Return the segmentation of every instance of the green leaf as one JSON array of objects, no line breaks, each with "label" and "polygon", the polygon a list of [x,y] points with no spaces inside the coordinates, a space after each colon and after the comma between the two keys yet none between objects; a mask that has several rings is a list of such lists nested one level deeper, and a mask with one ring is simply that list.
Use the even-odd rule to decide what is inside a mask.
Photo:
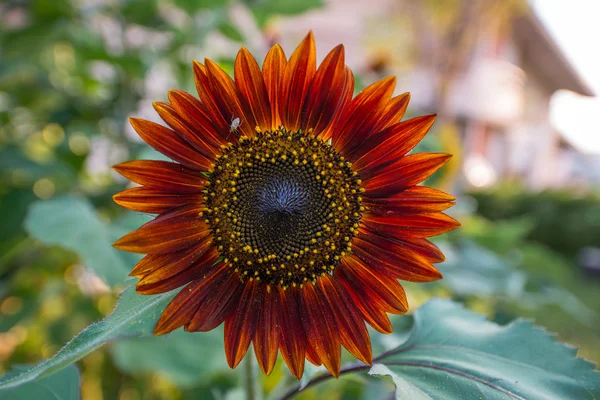
[{"label": "green leaf", "polygon": [[78,334],[75,338],[68,343],[51,358],[43,361],[30,369],[11,377],[5,377],[0,380],[0,389],[13,387],[45,377],[68,366],[108,342],[127,337],[151,335],[155,324],[161,312],[176,294],[178,290],[163,294],[150,296],[145,296],[137,294],[134,287],[129,287],[122,294],[113,313],[103,320],[91,325]]},{"label": "green leaf", "polygon": [[[49,377],[14,388],[0,391],[0,400],[24,399],[47,400],[80,400],[80,377],[78,369],[74,365],[70,365],[59,372]],[[16,375],[23,371],[27,370],[27,367],[20,366],[8,375]]]},{"label": "green leaf", "polygon": [[[484,316],[472,313],[456,303],[439,299],[428,302],[417,310],[414,315],[401,318],[412,320],[411,335],[404,343],[376,358],[371,374],[392,377],[397,385],[396,398],[407,398],[407,393],[412,393],[417,398],[478,399],[574,399],[583,400],[600,398],[600,373],[594,370],[594,364],[581,358],[576,358],[577,349],[556,342],[555,337],[525,321],[519,320],[504,327],[486,320]],[[406,329],[406,323],[398,330]]]},{"label": "green leaf", "polygon": [[57,245],[76,252],[81,258],[84,264],[111,285],[123,283],[127,276],[130,266],[120,252],[112,247],[112,243],[116,238],[109,226],[100,220],[92,206],[86,198],[75,196],[65,196],[43,201],[38,201],[32,204],[25,220],[25,227],[28,233],[33,237],[48,245]]},{"label": "green leaf", "polygon": [[229,369],[225,361],[222,329],[216,329],[209,332],[197,333],[189,333],[181,329],[165,336],[155,336],[143,338],[134,338],[122,340],[114,344],[111,348],[113,359],[118,367],[122,370],[129,373],[150,372],[161,372],[180,387],[190,387],[219,371],[228,371]]}]

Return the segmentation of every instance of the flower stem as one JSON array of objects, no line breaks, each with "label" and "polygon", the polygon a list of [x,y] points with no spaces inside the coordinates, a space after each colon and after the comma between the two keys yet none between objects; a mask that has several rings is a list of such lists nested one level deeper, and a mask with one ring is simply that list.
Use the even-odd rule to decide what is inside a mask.
[{"label": "flower stem", "polygon": [[256,393],[256,382],[257,378],[256,373],[256,367],[254,363],[254,357],[252,357],[248,354],[245,358],[244,363],[244,383],[246,395],[246,400],[258,400]]}]

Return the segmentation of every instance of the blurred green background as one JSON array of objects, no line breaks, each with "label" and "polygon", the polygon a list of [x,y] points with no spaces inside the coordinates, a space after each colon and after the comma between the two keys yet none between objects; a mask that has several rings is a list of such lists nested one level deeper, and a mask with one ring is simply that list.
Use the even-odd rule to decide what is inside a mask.
[{"label": "blurred green background", "polygon": [[[144,214],[122,211],[110,197],[128,185],[109,166],[128,159],[161,157],[138,139],[125,120],[130,116],[156,120],[151,101],[167,100],[167,90],[177,88],[195,92],[190,61],[210,57],[231,73],[233,59],[241,44],[247,46],[261,60],[271,44],[281,42],[288,55],[308,29],[314,29],[320,60],[333,45],[344,42],[349,65],[353,68],[360,88],[386,75],[399,76],[398,93],[412,91],[411,116],[438,111],[438,122],[418,150],[455,153],[454,161],[428,183],[457,195],[460,204],[449,212],[463,223],[463,228],[435,240],[449,258],[440,268],[446,279],[432,284],[406,284],[412,308],[435,296],[453,298],[503,324],[517,317],[531,318],[569,343],[580,347],[580,355],[600,362],[600,195],[595,188],[597,181],[589,158],[548,122],[551,95],[561,89],[588,96],[593,94],[549,35],[533,8],[525,2],[480,0],[372,1],[367,8],[359,1],[283,0],[248,0],[236,2],[209,0],[6,0],[0,3],[0,374],[16,364],[31,364],[51,355],[82,329],[109,314],[137,257],[111,249],[110,242],[149,219]],[[171,339],[125,339],[96,351],[79,362],[83,399],[148,399],[237,398],[240,375],[226,366],[221,343],[221,331],[195,335],[176,332]],[[363,398],[392,391],[391,384],[362,377],[347,377],[304,392],[300,398]],[[260,377],[267,393],[292,379],[282,366],[269,377]]]}]

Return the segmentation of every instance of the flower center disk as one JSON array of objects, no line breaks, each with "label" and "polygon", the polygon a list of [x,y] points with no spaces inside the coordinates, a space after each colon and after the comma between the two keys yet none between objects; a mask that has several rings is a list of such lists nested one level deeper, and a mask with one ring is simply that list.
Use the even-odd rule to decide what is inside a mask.
[{"label": "flower center disk", "polygon": [[293,132],[281,128],[275,131],[258,132],[255,138],[241,137],[239,141],[224,148],[218,157],[206,191],[205,208],[202,215],[212,231],[224,261],[245,277],[284,287],[315,280],[319,275],[332,272],[343,256],[350,251],[352,239],[358,228],[362,210],[360,180],[347,161],[328,144],[301,131]]}]

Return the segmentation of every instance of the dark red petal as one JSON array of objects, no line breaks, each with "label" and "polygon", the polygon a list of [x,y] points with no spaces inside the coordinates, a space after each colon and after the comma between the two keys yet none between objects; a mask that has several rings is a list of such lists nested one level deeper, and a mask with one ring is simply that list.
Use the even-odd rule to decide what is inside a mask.
[{"label": "dark red petal", "polygon": [[334,377],[338,377],[340,368],[341,356],[340,338],[335,316],[328,301],[322,293],[319,287],[311,283],[303,284],[301,295],[302,302],[301,307],[302,320],[308,341],[323,364]]},{"label": "dark red petal", "polygon": [[156,270],[166,268],[171,269],[182,270],[188,267],[198,260],[198,259],[207,249],[207,243],[210,244],[208,236],[194,245],[179,251],[163,254],[149,254],[147,255],[139,261],[129,275],[139,277],[149,274]]},{"label": "dark red petal", "polygon": [[380,235],[395,238],[424,238],[439,235],[454,229],[461,224],[451,217],[443,213],[439,212],[438,213],[418,214],[394,216],[381,216],[365,213],[362,218],[362,222],[367,229]]},{"label": "dark red petal", "polygon": [[365,180],[362,186],[365,190],[365,196],[370,197],[388,197],[417,184],[421,182],[430,176],[441,167],[450,159],[451,155],[440,153],[420,153],[410,155],[403,157],[389,166],[378,171],[374,176],[369,176],[364,170],[361,176]]},{"label": "dark red petal", "polygon": [[161,213],[173,208],[189,204],[197,204],[203,201],[201,193],[189,194],[183,194],[166,192],[162,190],[140,187],[135,187],[123,191],[113,196],[113,200],[118,204],[127,209],[135,211],[150,213]]},{"label": "dark red petal", "polygon": [[238,306],[239,300],[244,287],[237,274],[230,267],[226,267],[230,270],[226,274],[224,279],[213,286],[202,302],[189,323],[185,325],[185,331],[194,332],[200,331],[205,332],[214,329],[222,323]]},{"label": "dark red petal", "polygon": [[134,182],[145,186],[146,187],[176,193],[196,193],[200,192],[204,189],[206,182],[205,176],[198,172],[176,163],[164,161],[146,160],[136,160],[115,165],[113,168],[122,175]]},{"label": "dark red petal", "polygon": [[194,61],[193,67],[196,87],[202,103],[206,110],[206,114],[224,138],[232,139],[229,134],[231,123],[231,116],[222,114],[211,88],[210,81],[206,67],[197,61]]},{"label": "dark red petal", "polygon": [[114,247],[122,250],[136,253],[153,254],[161,254],[168,253],[183,249],[191,246],[210,234],[209,228],[205,223],[198,215],[204,206],[199,204],[174,209],[161,214],[153,220],[143,225],[136,230],[129,233],[118,240],[114,243]]},{"label": "dark red petal", "polygon": [[355,305],[361,313],[364,320],[375,329],[380,332],[388,334],[392,332],[393,330],[391,323],[385,311],[363,294],[357,292],[351,282],[347,280],[344,274],[340,272],[344,265],[342,261],[342,265],[338,266],[335,271],[335,277],[344,287],[353,300]]},{"label": "dark red petal", "polygon": [[260,367],[264,374],[269,375],[272,371],[276,362],[278,349],[280,340],[281,310],[280,298],[277,290],[268,285],[263,284],[261,289],[262,291],[262,308],[253,341],[253,346],[256,357]]},{"label": "dark red petal", "polygon": [[205,60],[208,75],[210,87],[217,105],[221,111],[221,114],[231,122],[238,118],[240,119],[240,123],[237,129],[240,133],[248,137],[253,137],[256,133],[255,129],[257,125],[256,121],[245,99],[241,94],[228,74],[224,71],[215,63],[208,59]]},{"label": "dark red petal", "polygon": [[442,211],[451,207],[454,205],[454,197],[441,191],[432,188],[421,186],[413,186],[401,192],[389,197],[377,198],[364,198],[363,205],[367,207],[370,213],[383,216],[390,215],[399,215],[418,214]]},{"label": "dark red petal", "polygon": [[215,125],[211,120],[205,106],[200,101],[190,94],[184,91],[176,90],[171,90],[168,95],[169,100],[181,118],[183,118],[189,126],[193,128],[202,138],[216,148],[226,144],[225,138],[228,133],[228,128],[224,130]]},{"label": "dark red petal", "polygon": [[367,235],[360,235],[353,240],[353,253],[371,267],[379,272],[394,278],[416,282],[425,282],[437,280],[442,278],[441,273],[431,264],[432,260],[423,255],[416,252],[410,242],[400,242],[381,237],[371,233]]},{"label": "dark red petal", "polygon": [[370,337],[361,314],[354,304],[350,296],[328,275],[318,278],[319,286],[330,304],[335,316],[339,330],[341,343],[352,354],[360,360],[368,364],[372,364],[372,353]]},{"label": "dark red petal", "polygon": [[389,101],[383,114],[374,126],[373,129],[373,133],[378,132],[388,127],[397,123],[401,120],[405,113],[410,99],[410,93],[407,92],[400,95],[394,97]]},{"label": "dark red petal", "polygon": [[207,171],[212,164],[212,160],[204,156],[197,151],[174,131],[150,121],[133,118],[129,118],[130,123],[143,140],[158,151],[171,159],[180,163],[190,168],[201,171]]},{"label": "dark red petal", "polygon": [[334,117],[328,126],[322,131],[318,135],[319,138],[324,141],[328,141],[332,136],[336,128],[339,124],[339,121],[346,119],[345,112],[346,108],[352,99],[354,92],[354,77],[351,69],[346,66],[344,68],[344,76],[342,88],[337,109],[336,109]]},{"label": "dark red petal", "polygon": [[403,288],[396,279],[391,279],[386,275],[375,273],[375,271],[354,255],[350,254],[344,258],[344,263],[341,269],[340,273],[344,275],[348,281],[352,283],[358,293],[371,301],[376,302],[378,306],[388,312],[395,313],[405,313],[408,309],[408,305]]},{"label": "dark red petal", "polygon": [[307,342],[306,353],[306,359],[311,363],[316,366],[320,366],[323,364],[320,360],[320,358],[313,347],[311,346],[310,342]]},{"label": "dark red petal", "polygon": [[306,98],[303,107],[301,123],[301,129],[306,130],[313,129],[313,134],[318,135],[329,125],[336,116],[341,101],[344,88],[345,78],[344,49],[343,45],[339,45],[328,54],[323,61],[316,72],[311,84]]},{"label": "dark red petal", "polygon": [[436,115],[427,115],[418,117],[393,125],[388,128],[373,135],[368,142],[357,151],[357,156],[353,164],[354,169],[359,173],[363,170],[376,170],[384,167],[398,160],[405,155],[417,145],[427,133],[435,121]]},{"label": "dark red petal", "polygon": [[271,108],[271,120],[272,122],[271,129],[275,129],[281,126],[281,120],[278,109],[281,99],[279,99],[280,91],[280,86],[287,63],[286,57],[281,47],[276,43],[267,54],[264,61],[262,71],[266,88],[268,92]]},{"label": "dark red petal", "polygon": [[214,146],[208,141],[204,139],[200,133],[196,131],[178,114],[176,110],[171,104],[163,102],[154,102],[153,106],[161,118],[183,139],[196,150],[207,158],[212,160],[216,155],[220,153],[220,148]]},{"label": "dark red petal", "polygon": [[176,329],[189,323],[193,316],[204,300],[215,288],[219,283],[225,280],[229,267],[224,263],[208,270],[205,275],[193,281],[178,293],[169,304],[162,313],[154,329],[154,334],[159,335],[171,332]]},{"label": "dark red petal", "polygon": [[255,333],[259,319],[262,299],[261,286],[258,280],[252,279],[247,279],[244,283],[244,290],[239,301],[238,305],[235,309],[225,320],[225,349],[227,362],[231,368],[235,368],[243,358]]},{"label": "dark red petal", "polygon": [[307,338],[302,324],[298,288],[290,288],[286,290],[279,287],[278,289],[281,307],[281,324],[280,349],[283,358],[292,373],[297,379],[301,379],[304,370],[305,356],[307,345]]},{"label": "dark red petal", "polygon": [[345,155],[345,150],[362,143],[366,137],[371,133],[374,125],[381,116],[381,110],[389,100],[393,92],[395,85],[395,77],[390,77],[377,82],[367,87],[352,100],[346,109],[343,118],[339,120],[332,136],[333,142],[333,146]]},{"label": "dark red petal", "polygon": [[298,130],[301,124],[301,116],[303,103],[316,70],[316,52],[313,34],[310,32],[299,45],[291,56],[285,69],[283,79],[280,85],[280,94],[278,98],[282,100],[278,105],[280,117],[285,128],[291,131]]},{"label": "dark red petal", "polygon": [[269,97],[261,71],[256,61],[247,49],[243,47],[239,51],[235,61],[234,70],[235,82],[240,92],[245,98],[250,106],[251,111],[258,126],[263,131],[270,130],[272,125],[271,118],[272,118]]},{"label": "dark red petal", "polygon": [[164,293],[182,286],[198,278],[207,272],[217,261],[220,255],[216,248],[211,247],[205,252],[204,252],[196,262],[190,266],[180,271],[172,270],[169,268],[158,269],[143,277],[141,281],[136,286],[136,292],[147,295],[152,294]]}]

